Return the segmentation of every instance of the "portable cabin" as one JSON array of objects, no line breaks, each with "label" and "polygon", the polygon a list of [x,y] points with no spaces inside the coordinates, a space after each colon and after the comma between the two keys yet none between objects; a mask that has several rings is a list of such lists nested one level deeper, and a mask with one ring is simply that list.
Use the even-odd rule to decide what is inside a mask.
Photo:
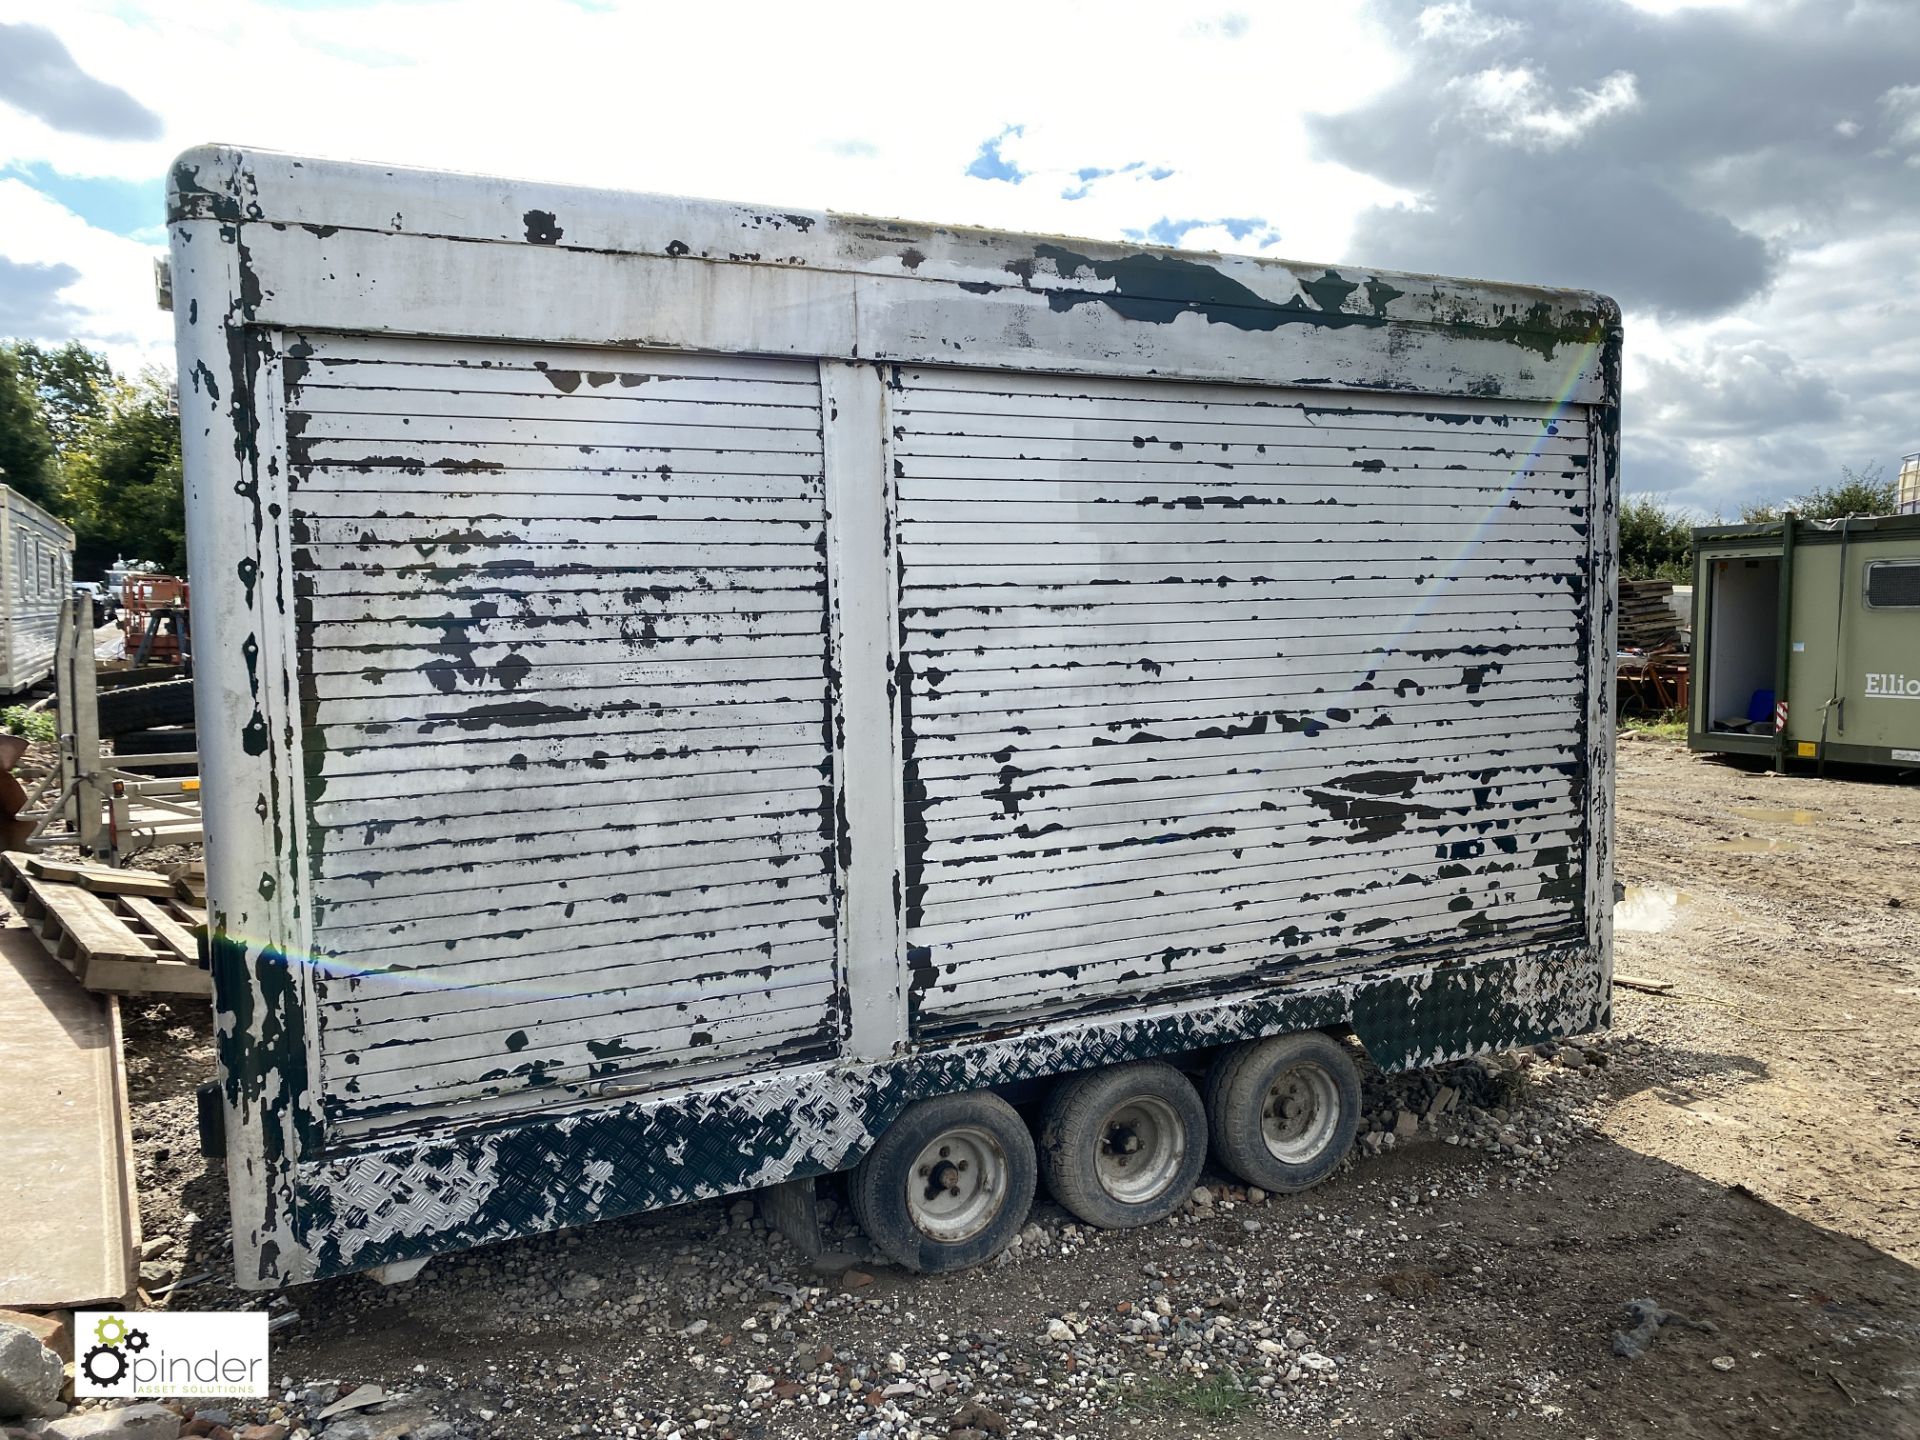
[{"label": "portable cabin", "polygon": [[1776,522],[1695,529],[1694,672],[1688,736],[1693,750],[1765,757],[1775,764],[1842,762],[1910,768],[1920,766],[1920,514],[1812,521],[1789,515]]},{"label": "portable cabin", "polygon": [[854,1210],[884,1254],[928,1271],[984,1261],[1017,1234],[1039,1179],[1089,1224],[1136,1225],[1175,1209],[1207,1155],[1265,1189],[1300,1189],[1340,1162],[1359,1121],[1354,1047],[1397,1069],[1605,1026],[1609,1011],[1619,310],[1591,294],[203,149],[176,163],[169,198],[220,1084],[239,1282],[258,1288],[362,1269],[396,1280],[434,1253],[728,1192],[763,1188],[789,1234],[804,1234],[814,1177],[845,1170]]},{"label": "portable cabin", "polygon": [[61,603],[70,591],[75,538],[72,529],[38,504],[6,486],[0,485],[0,622],[0,694],[15,695],[30,688],[52,675]]}]

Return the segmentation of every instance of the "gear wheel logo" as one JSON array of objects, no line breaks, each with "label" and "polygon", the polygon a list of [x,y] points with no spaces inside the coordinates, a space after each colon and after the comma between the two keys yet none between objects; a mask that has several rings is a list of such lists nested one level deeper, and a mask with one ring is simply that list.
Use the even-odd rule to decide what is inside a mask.
[{"label": "gear wheel logo", "polygon": [[127,1333],[127,1328],[123,1319],[116,1315],[105,1315],[95,1324],[95,1338],[101,1347],[116,1347],[123,1342]]},{"label": "gear wheel logo", "polygon": [[82,1367],[88,1378],[95,1384],[105,1386],[117,1384],[126,1374],[128,1363],[123,1353],[117,1346],[100,1344],[88,1351],[82,1361]]},{"label": "gear wheel logo", "polygon": [[139,1329],[132,1329],[127,1332],[123,1348],[133,1353],[138,1354],[147,1348],[149,1341],[146,1331]]}]

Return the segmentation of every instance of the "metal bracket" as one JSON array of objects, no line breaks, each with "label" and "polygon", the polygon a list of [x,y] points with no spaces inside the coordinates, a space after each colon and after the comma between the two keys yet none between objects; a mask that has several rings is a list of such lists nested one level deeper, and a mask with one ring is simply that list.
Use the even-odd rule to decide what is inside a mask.
[{"label": "metal bracket", "polygon": [[760,1208],[769,1225],[783,1235],[811,1261],[818,1261],[824,1252],[824,1240],[819,1220],[815,1177],[808,1177],[767,1187],[756,1193]]},{"label": "metal bracket", "polygon": [[806,1177],[763,1188],[756,1192],[761,1212],[770,1227],[778,1231],[803,1254],[814,1268],[822,1270],[840,1270],[852,1265],[873,1262],[871,1252],[827,1251],[819,1218],[817,1194],[817,1177]]}]

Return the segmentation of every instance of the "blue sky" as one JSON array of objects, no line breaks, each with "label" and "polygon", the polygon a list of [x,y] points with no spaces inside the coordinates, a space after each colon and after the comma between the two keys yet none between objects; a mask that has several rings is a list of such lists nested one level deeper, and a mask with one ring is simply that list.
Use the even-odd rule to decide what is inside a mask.
[{"label": "blue sky", "polygon": [[1151,243],[1607,289],[1628,311],[1626,484],[1709,514],[1791,493],[1920,446],[1920,42],[1913,0],[1725,0],[1377,0],[1166,5],[1064,3],[1043,9],[977,0],[957,26],[951,8],[867,4],[670,6],[595,0],[0,0],[0,332],[105,346],[123,368],[170,363],[170,323],[152,305],[164,172],[174,152],[208,140],[359,159]]}]

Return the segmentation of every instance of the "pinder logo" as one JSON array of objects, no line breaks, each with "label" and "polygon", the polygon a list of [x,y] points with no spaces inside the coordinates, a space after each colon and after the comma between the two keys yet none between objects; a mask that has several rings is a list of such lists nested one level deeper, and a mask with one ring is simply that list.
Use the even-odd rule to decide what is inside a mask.
[{"label": "pinder logo", "polygon": [[133,1314],[82,1311],[75,1315],[75,1334],[80,1346],[75,1377],[75,1395],[86,1397],[156,1398],[163,1397],[265,1397],[268,1393],[267,1316],[259,1312],[149,1312]]}]

